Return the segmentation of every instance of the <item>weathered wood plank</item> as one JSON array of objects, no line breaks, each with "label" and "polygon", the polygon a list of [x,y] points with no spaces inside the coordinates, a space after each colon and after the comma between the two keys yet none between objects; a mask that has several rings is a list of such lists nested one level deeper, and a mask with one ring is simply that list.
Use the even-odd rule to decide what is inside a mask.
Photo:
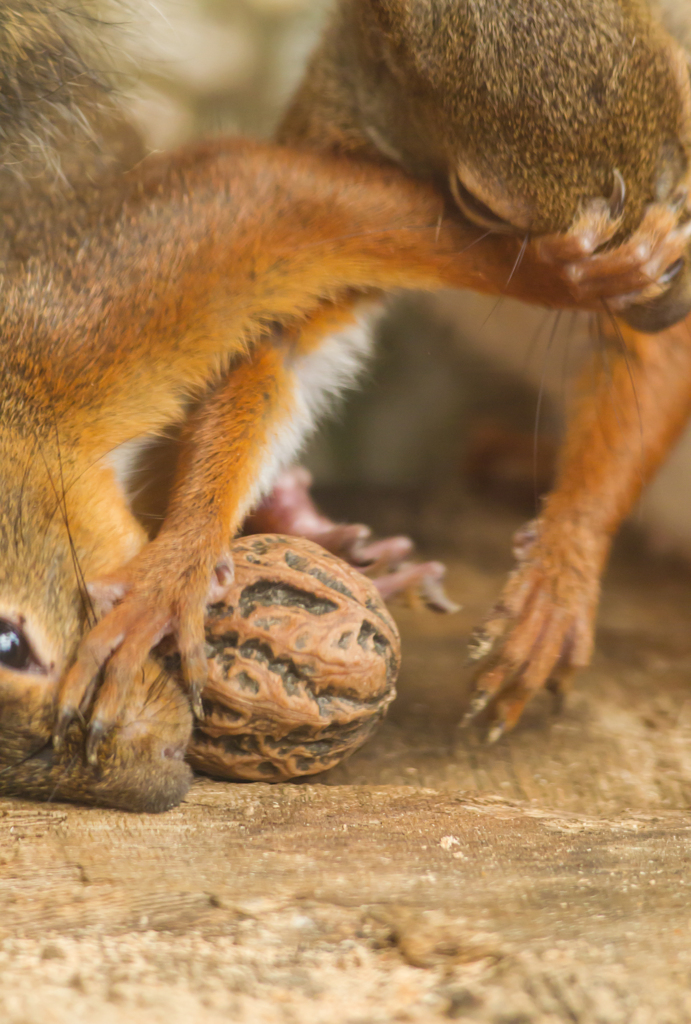
[{"label": "weathered wood plank", "polygon": [[464,550],[452,565],[451,588],[466,605],[457,621],[403,613],[405,662],[399,702],[381,734],[350,761],[320,780],[294,785],[232,785],[199,780],[182,807],[160,817],[6,800],[0,802],[0,1020],[9,1024],[224,1021],[314,1024],[462,1020],[499,1024],[684,1023],[691,1019],[691,869],[691,705],[687,581],[662,565],[627,557],[616,564],[606,590],[598,656],[557,719],[545,699],[537,702],[515,734],[489,750],[453,727],[467,693],[462,632],[472,626],[500,581],[500,551],[513,522],[486,512],[461,523]]}]

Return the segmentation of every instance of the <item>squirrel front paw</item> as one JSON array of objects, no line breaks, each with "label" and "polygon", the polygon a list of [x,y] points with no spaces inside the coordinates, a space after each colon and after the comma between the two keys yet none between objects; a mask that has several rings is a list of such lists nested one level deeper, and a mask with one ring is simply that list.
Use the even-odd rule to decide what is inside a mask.
[{"label": "squirrel front paw", "polygon": [[656,203],[649,205],[638,229],[619,245],[605,248],[621,228],[621,205],[614,196],[610,202],[603,199],[593,199],[586,204],[568,231],[536,238],[535,245],[540,259],[555,268],[572,292],[575,300],[591,305],[598,300],[605,300],[611,310],[618,311],[640,302],[648,302],[664,294],[684,269],[684,256],[691,239],[691,222],[686,215],[686,197],[684,193],[666,204]]},{"label": "squirrel front paw", "polygon": [[189,549],[162,534],[129,563],[115,573],[89,584],[89,594],[98,613],[103,616],[81,641],[75,661],[60,686],[53,742],[58,750],[72,721],[86,714],[93,701],[87,733],[86,753],[90,763],[97,763],[100,741],[113,728],[132,691],[143,677],[142,670],[151,650],[166,636],[173,635],[181,658],[182,675],[195,715],[201,716],[201,692],[207,680],[204,621],[206,604],[222,601],[233,578],[232,562],[228,556],[214,556]]},{"label": "squirrel front paw", "polygon": [[545,687],[562,693],[573,672],[589,663],[593,646],[594,622],[599,590],[599,560],[581,550],[577,564],[559,556],[559,549],[551,547],[546,537],[541,536],[541,522],[537,519],[516,534],[514,552],[519,564],[509,578],[498,602],[483,625],[476,632],[470,642],[471,659],[487,662],[477,677],[469,709],[462,723],[468,726],[485,711],[489,721],[488,741],[494,742],[517,723],[526,705],[537,692]]}]

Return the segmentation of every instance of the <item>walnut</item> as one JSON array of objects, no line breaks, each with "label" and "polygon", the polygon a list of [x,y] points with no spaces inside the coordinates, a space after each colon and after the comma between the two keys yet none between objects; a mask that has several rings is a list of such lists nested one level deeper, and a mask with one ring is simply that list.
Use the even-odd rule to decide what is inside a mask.
[{"label": "walnut", "polygon": [[400,643],[397,629],[371,580],[309,540],[276,535],[260,535],[237,540],[232,546],[236,578],[227,600],[208,609],[206,627],[210,678],[203,693],[204,719],[198,723],[187,751],[193,768],[215,776],[238,779],[275,781],[321,772],[337,763],[365,742],[393,700],[400,658]]}]

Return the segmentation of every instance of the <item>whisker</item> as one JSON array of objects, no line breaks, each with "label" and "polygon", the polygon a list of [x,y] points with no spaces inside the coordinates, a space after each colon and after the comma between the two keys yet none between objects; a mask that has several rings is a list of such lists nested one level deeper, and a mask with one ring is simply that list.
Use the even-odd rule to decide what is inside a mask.
[{"label": "whisker", "polygon": [[45,803],[52,803],[57,793],[61,783],[67,777],[74,767],[78,759],[78,754],[75,754],[72,758],[69,763],[64,766],[64,770],[59,774],[54,788],[46,799]]},{"label": "whisker", "polygon": [[95,608],[88,592],[84,575],[74,542],[67,507],[64,477],[64,469],[57,418],[54,407],[52,408],[53,415],[62,498],[62,510],[64,523],[68,538],[72,560],[84,610],[87,614],[87,620],[91,626],[96,622]]},{"label": "whisker", "polygon": [[537,515],[539,511],[539,497],[537,492],[538,484],[538,447],[540,418],[545,390],[545,383],[550,352],[558,331],[562,313],[558,311],[556,315],[543,358],[543,366],[536,406],[533,442],[533,475],[534,501]]},{"label": "whisker", "polygon": [[506,281],[495,304],[486,318],[481,325],[480,330],[482,330],[497,310],[515,274],[519,268],[525,255],[531,234],[527,233],[524,238],[518,254],[512,268]]},{"label": "whisker", "polygon": [[[597,352],[600,358],[600,370],[604,374],[609,394],[612,394],[614,385],[610,355],[606,337],[602,328],[601,318],[595,314],[591,319],[589,333],[592,350]],[[620,430],[623,425],[618,409],[613,406],[613,412]],[[601,430],[603,443],[611,450],[609,439],[606,431]],[[591,380],[591,387],[597,387],[593,369],[593,376]],[[600,413],[600,407],[598,404],[597,413],[599,419]]]},{"label": "whisker", "polygon": [[525,375],[527,373],[531,363],[539,340],[545,327],[556,311],[549,309],[545,312],[532,336],[530,343],[526,350],[522,368]]},{"label": "whisker", "polygon": [[628,376],[630,381],[635,404],[639,430],[640,450],[639,475],[642,487],[645,483],[645,446],[642,414],[635,382],[630,360],[630,354],[620,327],[616,318],[608,306],[607,301],[603,298],[602,303],[612,324],[620,351],[624,359]]},{"label": "whisker", "polygon": [[[338,242],[371,238],[395,236],[400,233],[406,233],[423,232],[431,230],[435,230],[435,240],[438,240],[444,221],[443,212],[434,223],[419,224],[390,229],[381,229],[336,235],[313,242],[307,242],[294,247],[289,251],[294,252],[308,251]],[[463,253],[495,232],[488,230],[476,238],[464,248],[454,253],[454,258]]]},{"label": "whisker", "polygon": [[72,562],[83,611],[89,624],[93,625],[96,620],[94,608],[87,590],[84,577],[77,554],[70,526],[66,503],[66,492],[64,484],[63,464],[61,452],[57,422],[54,408],[53,410],[59,469],[62,488],[62,494],[58,489],[51,471],[43,448],[39,445],[39,450],[49,482],[56,498],[56,505],[48,521],[44,535],[44,545],[46,540],[49,527],[56,512],[60,512],[67,534]]},{"label": "whisker", "polygon": [[3,775],[20,767],[35,757],[51,745],[50,738],[44,741],[34,750],[18,760],[0,770],[0,775]]}]

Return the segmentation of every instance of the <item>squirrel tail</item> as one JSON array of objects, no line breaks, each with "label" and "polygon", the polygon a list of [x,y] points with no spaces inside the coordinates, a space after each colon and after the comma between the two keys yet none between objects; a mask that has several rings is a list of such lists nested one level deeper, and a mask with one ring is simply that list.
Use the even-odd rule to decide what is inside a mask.
[{"label": "squirrel tail", "polygon": [[0,168],[27,179],[46,170],[61,172],[61,150],[68,150],[72,141],[94,140],[102,112],[112,104],[107,41],[108,23],[102,16],[103,6],[88,0],[0,0]]}]

